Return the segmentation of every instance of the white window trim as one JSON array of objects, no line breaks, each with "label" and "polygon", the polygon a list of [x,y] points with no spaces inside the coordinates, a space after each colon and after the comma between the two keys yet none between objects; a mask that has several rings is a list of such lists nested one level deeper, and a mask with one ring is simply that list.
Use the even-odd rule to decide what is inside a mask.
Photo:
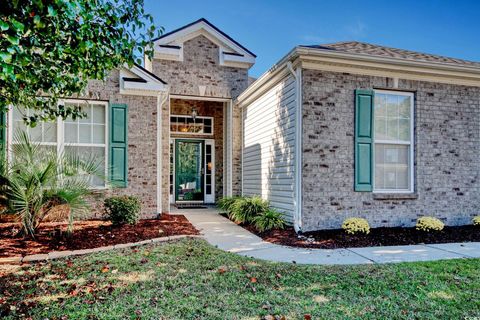
[{"label": "white window trim", "polygon": [[[105,105],[105,144],[70,143],[63,143],[64,135],[64,121],[60,116],[57,120],[57,142],[40,142],[41,145],[49,146],[57,146],[57,154],[63,153],[65,146],[92,147],[105,147],[105,169],[104,173],[105,177],[108,177],[109,157],[108,147],[109,143],[109,105],[107,101],[76,99],[62,99],[58,101],[59,105],[67,103],[81,103],[101,105]],[[8,125],[7,129],[8,133],[8,140],[9,160],[11,160],[11,146],[13,143],[13,106],[10,106],[10,108],[7,121]],[[103,186],[92,186],[91,190],[103,190],[108,189],[108,182]]]},{"label": "white window trim", "polygon": [[[415,151],[414,138],[414,130],[415,132],[414,123],[414,107],[415,109],[414,92],[406,92],[390,90],[374,90],[375,94],[388,94],[404,96],[409,96],[411,104],[410,113],[410,141],[380,140],[375,140],[375,129],[373,132],[373,160],[374,164],[373,168],[373,193],[386,194],[409,194],[414,193],[415,188],[414,177],[414,155]],[[375,182],[375,169],[376,165],[375,160],[375,144],[405,145],[409,146],[409,161],[408,165],[409,175],[409,188],[407,189],[396,190],[390,189],[376,189]],[[374,124],[375,122],[375,116],[374,118]]]},{"label": "white window trim", "polygon": [[[171,134],[179,135],[184,136],[213,136],[214,134],[214,117],[206,116],[197,116],[194,118],[204,119],[210,119],[211,121],[212,132],[210,133],[201,133],[187,132],[173,131],[169,128]],[[171,114],[170,117],[169,122],[171,125],[171,118],[174,117],[189,118],[193,118],[191,115],[187,115]]]}]

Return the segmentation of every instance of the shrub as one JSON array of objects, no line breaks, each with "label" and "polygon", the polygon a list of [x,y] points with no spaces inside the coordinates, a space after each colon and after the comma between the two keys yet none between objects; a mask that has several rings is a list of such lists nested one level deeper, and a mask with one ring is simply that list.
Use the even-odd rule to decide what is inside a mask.
[{"label": "shrub", "polygon": [[234,202],[242,198],[238,196],[234,196],[232,197],[224,197],[218,200],[217,205],[220,209],[224,211],[228,214],[230,215],[232,211]]},{"label": "shrub", "polygon": [[357,233],[369,234],[370,232],[370,228],[367,220],[362,218],[349,218],[345,219],[342,225],[342,229],[345,230],[346,233],[351,234],[359,234]]},{"label": "shrub", "polygon": [[433,217],[422,217],[418,219],[417,218],[416,229],[418,230],[427,231],[425,232],[434,231],[439,231],[443,230],[444,226],[443,222],[437,218]]},{"label": "shrub", "polygon": [[105,199],[104,204],[105,209],[106,213],[113,225],[130,224],[136,224],[139,219],[139,213],[141,208],[141,204],[138,197],[132,196],[120,196],[116,197],[112,197]]},{"label": "shrub", "polygon": [[269,209],[269,202],[257,196],[253,197],[249,197],[241,198],[235,200],[232,206],[231,214],[229,215],[230,219],[231,219],[238,223],[251,223],[254,217],[261,214],[265,212]]},{"label": "shrub", "polygon": [[473,225],[478,226],[480,226],[480,216],[475,216],[477,217],[474,217],[472,221],[473,223]]},{"label": "shrub", "polygon": [[33,237],[40,223],[53,216],[63,219],[68,219],[69,225],[67,232],[72,232],[74,219],[88,211],[89,205],[85,198],[91,193],[89,180],[91,176],[100,176],[100,163],[95,157],[85,158],[73,153],[65,153],[57,154],[55,149],[46,148],[38,143],[32,142],[25,131],[17,131],[13,137],[14,141],[12,145],[12,161],[8,161],[0,155],[0,206],[6,208],[6,211],[17,216],[22,225],[22,234]]},{"label": "shrub", "polygon": [[258,215],[253,218],[253,222],[256,229],[260,232],[268,231],[275,228],[279,229],[283,229],[285,225],[285,221],[283,218],[282,213],[273,208],[269,208],[269,209],[259,215]]}]

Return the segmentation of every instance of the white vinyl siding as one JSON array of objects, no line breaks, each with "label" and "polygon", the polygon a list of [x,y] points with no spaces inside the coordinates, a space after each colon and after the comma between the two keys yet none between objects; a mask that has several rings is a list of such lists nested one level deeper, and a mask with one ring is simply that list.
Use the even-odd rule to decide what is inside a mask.
[{"label": "white vinyl siding", "polygon": [[243,185],[243,195],[248,196],[258,195],[265,199],[269,200],[272,206],[285,213],[285,219],[292,224],[295,209],[295,129],[296,86],[294,78],[290,75],[243,109],[243,154],[242,163]]}]

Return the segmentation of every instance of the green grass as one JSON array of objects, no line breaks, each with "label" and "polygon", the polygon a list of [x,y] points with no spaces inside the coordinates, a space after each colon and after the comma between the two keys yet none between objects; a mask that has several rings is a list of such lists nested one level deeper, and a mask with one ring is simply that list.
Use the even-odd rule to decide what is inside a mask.
[{"label": "green grass", "polygon": [[23,318],[22,313],[35,319],[59,319],[65,314],[71,319],[259,319],[268,315],[284,316],[288,319],[303,319],[307,313],[314,319],[464,319],[470,317],[480,317],[480,259],[385,265],[337,266],[307,266],[259,261],[242,257],[215,249],[202,240],[197,239],[91,255],[69,260],[60,260],[18,268],[0,280],[0,318],[11,319]]}]

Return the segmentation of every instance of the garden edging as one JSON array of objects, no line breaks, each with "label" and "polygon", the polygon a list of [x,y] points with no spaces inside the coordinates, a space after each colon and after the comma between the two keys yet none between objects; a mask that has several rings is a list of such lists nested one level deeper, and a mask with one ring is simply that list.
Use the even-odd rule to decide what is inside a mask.
[{"label": "garden edging", "polygon": [[24,263],[44,261],[83,255],[92,253],[108,251],[118,249],[130,248],[147,244],[163,242],[180,239],[187,238],[197,238],[201,236],[195,235],[173,235],[175,236],[160,237],[136,242],[119,244],[107,246],[88,249],[71,250],[61,251],[52,251],[48,253],[42,254],[38,254],[15,257],[10,257],[0,258],[0,264],[19,264]]}]

